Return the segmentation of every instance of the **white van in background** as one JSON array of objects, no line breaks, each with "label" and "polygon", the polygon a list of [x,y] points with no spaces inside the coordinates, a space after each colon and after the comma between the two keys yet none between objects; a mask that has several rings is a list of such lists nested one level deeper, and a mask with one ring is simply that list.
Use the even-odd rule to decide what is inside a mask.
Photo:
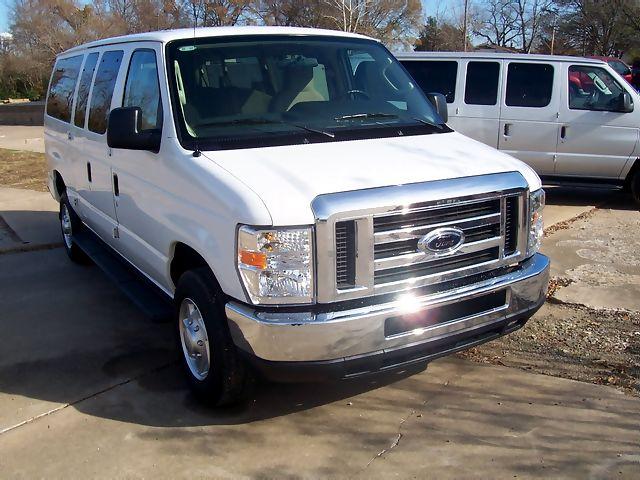
[{"label": "white van in background", "polygon": [[594,59],[541,55],[446,52],[422,52],[395,55],[425,92],[439,92],[446,96],[449,113],[449,125],[457,131],[514,156],[531,165],[546,183],[578,182],[611,184],[630,188],[636,201],[640,201],[640,148],[639,144],[640,108],[634,106],[640,102],[639,94],[606,63]]}]

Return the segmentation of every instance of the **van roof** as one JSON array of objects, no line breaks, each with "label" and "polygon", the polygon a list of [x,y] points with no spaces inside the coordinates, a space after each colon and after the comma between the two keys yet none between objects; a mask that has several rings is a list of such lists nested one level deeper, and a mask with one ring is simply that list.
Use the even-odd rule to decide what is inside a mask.
[{"label": "van roof", "polygon": [[462,59],[466,58],[479,59],[485,59],[543,61],[570,62],[575,62],[578,60],[581,62],[599,64],[603,63],[601,60],[574,56],[546,55],[540,54],[508,53],[485,51],[477,51],[475,52],[400,52],[393,54],[400,60],[437,58],[442,59]]},{"label": "van roof", "polygon": [[194,38],[215,37],[278,35],[305,36],[325,36],[355,38],[375,40],[367,36],[334,30],[294,27],[266,26],[230,26],[225,27],[210,27],[188,28],[148,32],[102,39],[77,46],[62,52],[61,55],[86,49],[115,44],[148,41],[166,43],[173,40]]}]

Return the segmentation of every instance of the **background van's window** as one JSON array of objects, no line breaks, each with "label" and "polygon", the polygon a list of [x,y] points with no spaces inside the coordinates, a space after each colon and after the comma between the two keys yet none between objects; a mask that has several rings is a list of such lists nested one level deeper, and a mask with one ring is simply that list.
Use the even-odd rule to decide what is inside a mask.
[{"label": "background van's window", "polygon": [[158,74],[155,51],[151,50],[138,50],[133,53],[131,58],[125,87],[123,103],[123,107],[140,107],[142,112],[142,117],[141,121],[143,130],[154,129],[159,128],[161,121],[161,108],[158,77]]},{"label": "background van's window", "polygon": [[48,115],[66,122],[70,122],[72,106],[75,88],[80,69],[82,64],[83,55],[58,60],[55,65],[53,74],[51,79],[50,88],[46,109]]},{"label": "background van's window", "polygon": [[549,64],[529,63],[514,63],[509,64],[507,77],[506,100],[506,105],[510,106],[525,107],[544,107],[549,105],[552,96],[554,71],[553,66]]},{"label": "background van's window", "polygon": [[498,62],[489,62],[473,61],[468,63],[467,68],[465,90],[465,103],[477,105],[495,105],[497,102],[500,65]]},{"label": "background van's window", "polygon": [[569,91],[569,108],[579,110],[604,111],[620,111],[622,96],[625,90],[605,69],[591,66],[580,66],[572,65],[569,69],[568,77]]},{"label": "background van's window", "polygon": [[458,64],[456,61],[406,61],[402,63],[425,93],[440,93],[446,96],[447,103],[453,103],[455,100],[455,94]]},{"label": "background van's window", "polygon": [[119,50],[117,51],[108,51],[103,54],[100,60],[91,96],[91,104],[89,113],[88,126],[89,130],[101,134],[106,133],[108,115],[110,110],[113,93],[118,73],[123,55],[123,51]]},{"label": "background van's window", "polygon": [[87,58],[83,67],[79,85],[75,109],[74,124],[79,127],[84,127],[86,115],[87,102],[91,83],[99,55],[98,53],[91,53]]}]

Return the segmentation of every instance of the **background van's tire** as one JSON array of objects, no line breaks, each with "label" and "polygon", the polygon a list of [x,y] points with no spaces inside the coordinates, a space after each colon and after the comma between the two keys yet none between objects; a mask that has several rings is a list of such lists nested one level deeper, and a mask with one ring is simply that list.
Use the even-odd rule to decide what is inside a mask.
[{"label": "background van's tire", "polygon": [[635,171],[630,179],[629,186],[629,191],[632,197],[636,204],[636,205],[640,207],[640,168],[636,168]]},{"label": "background van's tire", "polygon": [[208,268],[202,267],[185,272],[179,279],[174,299],[175,303],[175,318],[179,348],[184,369],[193,392],[203,402],[217,406],[233,404],[242,399],[246,389],[248,373],[244,363],[240,357],[230,335],[223,305],[218,296],[215,279]]},{"label": "background van's tire", "polygon": [[74,234],[78,232],[82,229],[82,222],[73,209],[65,192],[61,195],[59,217],[60,221],[63,244],[67,254],[73,262],[81,264],[86,264],[91,262],[87,256],[74,241]]}]

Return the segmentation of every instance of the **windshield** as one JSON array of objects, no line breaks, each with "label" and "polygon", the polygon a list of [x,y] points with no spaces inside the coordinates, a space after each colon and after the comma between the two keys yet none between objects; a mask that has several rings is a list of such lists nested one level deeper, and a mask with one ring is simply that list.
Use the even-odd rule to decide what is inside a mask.
[{"label": "windshield", "polygon": [[172,98],[183,145],[187,148],[224,149],[392,136],[413,135],[449,131],[419,88],[386,48],[374,41],[328,37],[267,36],[249,39],[194,39],[171,42],[167,47],[168,66]]}]

